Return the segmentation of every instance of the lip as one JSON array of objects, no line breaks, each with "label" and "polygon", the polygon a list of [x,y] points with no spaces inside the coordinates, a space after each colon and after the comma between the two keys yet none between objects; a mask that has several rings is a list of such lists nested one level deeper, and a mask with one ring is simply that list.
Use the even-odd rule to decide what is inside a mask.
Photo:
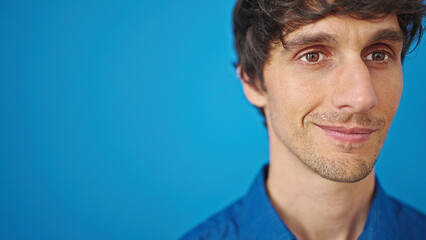
[{"label": "lip", "polygon": [[375,130],[373,129],[366,128],[352,127],[334,126],[316,125],[319,127],[325,132],[325,134],[337,140],[349,143],[361,143],[367,141],[371,135]]}]

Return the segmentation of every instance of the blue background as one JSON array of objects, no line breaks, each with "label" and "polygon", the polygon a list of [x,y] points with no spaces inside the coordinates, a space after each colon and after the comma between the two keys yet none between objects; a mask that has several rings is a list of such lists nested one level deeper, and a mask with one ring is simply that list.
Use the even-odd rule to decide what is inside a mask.
[{"label": "blue background", "polygon": [[[79,0],[47,1],[0,1],[0,239],[174,239],[199,222],[244,194],[262,165],[268,161],[267,135],[257,112],[244,98],[232,64],[236,58],[232,44],[231,13],[234,2],[229,0],[205,1],[186,0],[126,1],[85,1]],[[423,43],[416,52],[408,56],[405,63],[405,87],[399,111],[377,165],[378,176],[389,193],[426,212],[426,174],[425,141],[426,125],[425,62],[426,48]]]}]

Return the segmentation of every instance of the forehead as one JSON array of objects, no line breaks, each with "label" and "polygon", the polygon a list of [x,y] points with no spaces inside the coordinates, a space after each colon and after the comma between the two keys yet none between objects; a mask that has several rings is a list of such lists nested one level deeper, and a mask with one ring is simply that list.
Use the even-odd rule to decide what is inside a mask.
[{"label": "forehead", "polygon": [[323,37],[326,40],[334,41],[330,44],[361,44],[368,40],[371,40],[372,36],[377,35],[376,38],[380,38],[380,34],[393,34],[392,38],[396,41],[402,40],[402,35],[397,18],[396,14],[391,14],[386,16],[378,18],[365,20],[346,15],[336,15],[328,16],[316,22],[300,27],[286,36],[283,40],[286,45],[290,46],[297,43],[300,40],[305,39],[309,36]]}]

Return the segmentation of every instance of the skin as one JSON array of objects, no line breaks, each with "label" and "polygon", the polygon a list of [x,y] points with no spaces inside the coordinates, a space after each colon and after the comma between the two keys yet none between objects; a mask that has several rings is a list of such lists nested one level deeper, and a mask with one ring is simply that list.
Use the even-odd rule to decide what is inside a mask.
[{"label": "skin", "polygon": [[251,85],[244,73],[242,82],[245,95],[253,105],[264,108],[270,143],[270,167],[266,186],[272,203],[284,222],[298,239],[357,239],[363,231],[375,187],[374,166],[400,101],[403,85],[401,61],[402,39],[396,15],[392,14],[375,20],[361,20],[346,16],[329,16],[312,24],[303,26],[287,35],[285,39],[285,49],[280,45],[273,46],[263,70],[265,91]]}]

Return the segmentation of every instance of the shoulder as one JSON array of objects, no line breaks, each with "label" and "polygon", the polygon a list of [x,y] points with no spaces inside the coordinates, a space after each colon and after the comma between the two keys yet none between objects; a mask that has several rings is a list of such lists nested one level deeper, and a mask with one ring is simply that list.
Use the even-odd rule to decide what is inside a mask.
[{"label": "shoulder", "polygon": [[239,234],[240,227],[241,221],[241,214],[243,206],[243,201],[244,200],[240,199],[224,209],[210,217],[206,220],[185,234],[180,240],[205,239],[237,239]]},{"label": "shoulder", "polygon": [[410,206],[396,199],[391,197],[390,200],[393,209],[398,220],[398,228],[403,232],[405,236],[412,236],[411,240],[412,239],[422,239],[426,238],[426,215]]}]

